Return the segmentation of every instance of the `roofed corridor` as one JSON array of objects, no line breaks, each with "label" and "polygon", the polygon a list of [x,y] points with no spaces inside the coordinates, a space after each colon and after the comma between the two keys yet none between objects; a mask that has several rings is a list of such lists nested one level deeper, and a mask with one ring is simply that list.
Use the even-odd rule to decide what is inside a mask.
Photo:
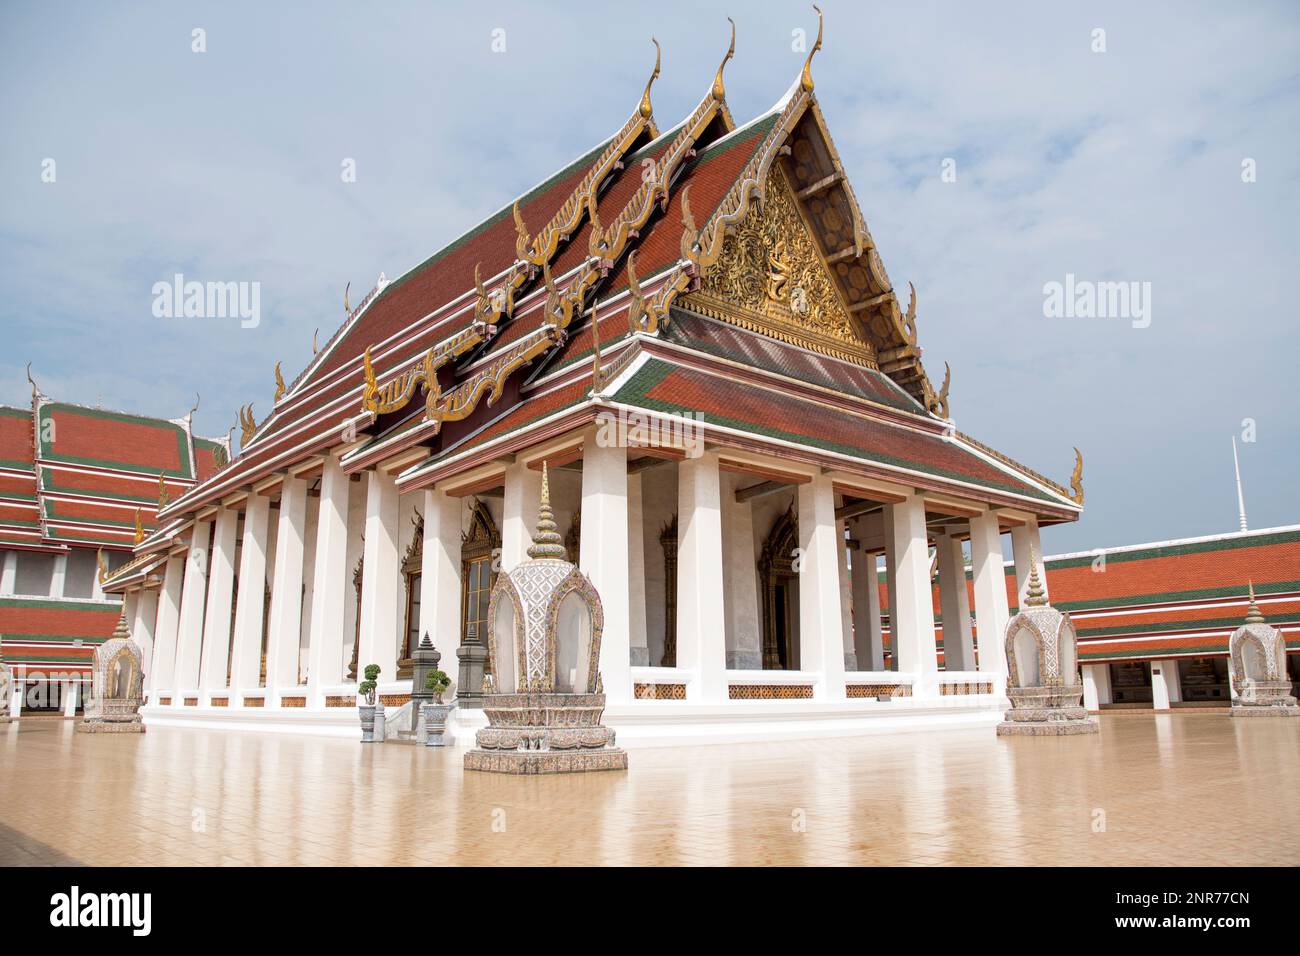
[{"label": "roofed corridor", "polygon": [[71,721],[24,720],[0,732],[0,864],[178,865],[637,864],[1295,865],[1300,859],[1300,730],[1295,721],[1240,721],[1218,714],[1102,716],[1102,733],[1096,737],[998,739],[991,728],[795,742],[631,750],[629,772],[528,779],[462,771],[462,752],[391,744],[368,746],[334,738],[153,728],[147,734],[100,737],[74,734]]}]

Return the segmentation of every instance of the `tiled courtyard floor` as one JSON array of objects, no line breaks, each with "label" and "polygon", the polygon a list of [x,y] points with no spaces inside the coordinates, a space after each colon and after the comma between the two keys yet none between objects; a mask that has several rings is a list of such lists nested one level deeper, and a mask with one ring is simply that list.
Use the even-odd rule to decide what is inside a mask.
[{"label": "tiled courtyard floor", "polygon": [[990,728],[782,743],[632,750],[630,772],[527,779],[464,773],[459,750],[434,751],[401,744],[374,746],[327,738],[155,728],[143,736],[78,735],[69,721],[22,721],[0,729],[0,863],[7,864],[560,864],[1157,864],[1247,865],[1300,863],[1300,720],[1233,720],[1221,714],[1104,716],[1100,737],[997,739]]}]

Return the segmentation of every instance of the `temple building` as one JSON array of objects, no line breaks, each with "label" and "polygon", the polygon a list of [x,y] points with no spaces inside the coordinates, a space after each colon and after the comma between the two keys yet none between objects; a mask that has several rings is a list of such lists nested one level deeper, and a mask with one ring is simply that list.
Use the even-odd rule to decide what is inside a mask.
[{"label": "temple building", "polygon": [[74,713],[82,704],[78,690],[90,679],[95,647],[111,637],[123,609],[121,595],[104,591],[103,579],[131,559],[133,548],[155,524],[160,506],[216,472],[229,458],[229,439],[195,437],[191,427],[192,413],[173,421],[53,401],[32,382],[32,403],[29,408],[0,407],[0,636],[5,660],[15,672],[15,698],[2,703],[14,713]]},{"label": "temple building", "polygon": [[1070,613],[1078,633],[1086,706],[1091,710],[1142,708],[1161,710],[1211,706],[1228,707],[1236,695],[1229,679],[1229,638],[1247,616],[1250,604],[1247,587],[1252,584],[1260,613],[1267,624],[1283,632],[1287,648],[1286,663],[1293,688],[1300,689],[1300,527],[1295,525],[1052,556],[1046,559],[1056,606]]},{"label": "temple building", "polygon": [[[956,430],[949,413],[949,374],[938,388],[922,362],[916,292],[896,288],[858,206],[814,91],[812,61],[821,33],[798,77],[768,113],[738,124],[728,107],[723,73],[735,40],[690,115],[662,127],[653,113],[650,82],[612,135],[399,278],[381,279],[344,319],[291,383],[279,376],[271,412],[260,420],[245,406],[239,456],[170,499],[106,590],[124,594],[132,633],[145,651],[146,722],[357,733],[357,673],[378,664],[380,700],[394,708],[410,701],[413,650],[427,631],[455,682],[454,737],[472,741],[495,667],[486,640],[489,601],[498,574],[524,562],[547,464],[553,517],[568,555],[599,593],[605,623],[598,656],[608,723],[624,739],[858,731],[874,722],[991,720],[1006,707],[1003,640],[1010,604],[1003,568],[1003,535],[1010,534],[1016,579],[1023,589],[1042,527],[1078,519],[1083,506],[1080,458],[1069,490]],[[944,616],[965,622],[940,659],[931,591],[933,550]],[[878,577],[883,570],[893,632],[888,669]]]}]

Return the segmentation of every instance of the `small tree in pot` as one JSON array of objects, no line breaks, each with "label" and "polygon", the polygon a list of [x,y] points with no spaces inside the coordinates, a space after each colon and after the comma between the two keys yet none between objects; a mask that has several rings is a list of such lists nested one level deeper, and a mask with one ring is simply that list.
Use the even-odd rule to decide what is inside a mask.
[{"label": "small tree in pot", "polygon": [[443,704],[443,695],[451,685],[450,677],[443,670],[435,669],[428,673],[425,683],[425,688],[434,694],[435,702],[423,704],[421,708],[426,735],[425,745],[431,747],[444,746],[443,735],[445,731],[447,716],[454,704]]},{"label": "small tree in pot", "polygon": [[442,694],[450,687],[451,681],[448,675],[443,671],[438,668],[429,672],[426,678],[425,688],[433,692],[436,703],[441,705],[443,703]]},{"label": "small tree in pot", "polygon": [[363,697],[365,702],[358,707],[360,718],[362,734],[361,742],[376,742],[375,726],[376,718],[377,679],[381,670],[378,665],[372,664],[364,667],[364,679],[358,686],[358,691]]}]

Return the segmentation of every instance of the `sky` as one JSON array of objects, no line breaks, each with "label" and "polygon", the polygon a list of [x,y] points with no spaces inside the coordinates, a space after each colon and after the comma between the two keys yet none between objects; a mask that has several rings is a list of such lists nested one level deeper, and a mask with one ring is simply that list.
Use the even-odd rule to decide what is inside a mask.
[{"label": "sky", "polygon": [[[768,110],[796,77],[817,22],[808,3],[194,3],[6,3],[0,9],[0,404],[27,405],[26,363],[44,392],[59,400],[163,417],[181,417],[201,394],[196,431],[224,435],[248,401],[261,419],[270,410],[277,360],[290,381],[309,360],[314,329],[323,344],[342,321],[345,284],[354,306],[381,271],[393,279],[616,130],[635,106],[653,62],[652,35],[663,45],[663,70],[652,95],[661,129],[687,115],[708,88],[736,17],[736,57],[727,68],[727,100],[739,123]],[[959,429],[1065,483],[1078,445],[1085,457],[1086,512],[1078,523],[1043,530],[1048,554],[1235,531],[1238,519],[1230,440],[1237,438],[1251,528],[1300,523],[1300,401],[1295,293],[1300,261],[1300,6],[1293,3],[827,3],[825,40],[812,71],[831,133],[895,288],[917,287],[919,340],[933,382],[952,364],[951,411]],[[156,316],[154,286],[178,274],[200,281],[259,283],[260,322]],[[1073,281],[1138,283],[1147,311],[1123,317],[1048,316],[1045,286]]]}]

